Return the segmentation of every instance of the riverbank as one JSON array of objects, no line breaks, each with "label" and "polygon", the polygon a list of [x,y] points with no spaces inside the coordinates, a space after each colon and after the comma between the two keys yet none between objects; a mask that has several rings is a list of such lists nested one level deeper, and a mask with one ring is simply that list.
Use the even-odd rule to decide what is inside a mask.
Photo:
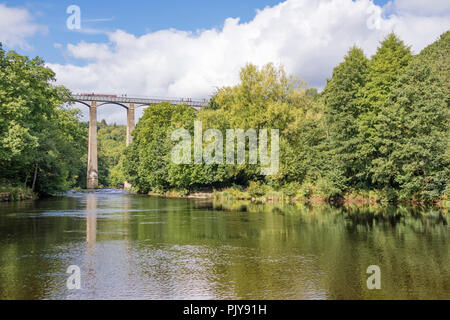
[{"label": "riverbank", "polygon": [[324,197],[319,194],[312,192],[306,194],[285,189],[279,190],[275,190],[268,186],[259,186],[255,191],[255,186],[250,186],[247,188],[236,186],[217,190],[212,188],[189,192],[184,190],[183,191],[175,190],[168,191],[162,194],[149,192],[148,195],[169,198],[207,199],[256,202],[263,203],[295,203],[299,202],[313,204],[333,204],[339,206],[343,205],[348,206],[357,206],[376,205],[385,206],[394,204],[401,204],[415,206],[426,206],[444,209],[446,212],[450,206],[450,201],[444,196],[440,199],[424,201],[414,197],[410,199],[396,199],[391,191],[350,191],[341,196],[336,197],[331,199]]},{"label": "riverbank", "polygon": [[31,200],[35,200],[38,198],[37,195],[33,193],[33,192],[30,188],[22,187],[4,186],[0,186],[0,202],[9,202],[18,201]]}]

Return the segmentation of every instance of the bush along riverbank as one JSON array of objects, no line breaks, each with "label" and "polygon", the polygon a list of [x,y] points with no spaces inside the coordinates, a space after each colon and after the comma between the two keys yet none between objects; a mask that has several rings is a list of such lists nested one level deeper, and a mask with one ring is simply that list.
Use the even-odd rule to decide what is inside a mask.
[{"label": "bush along riverbank", "polygon": [[450,207],[450,198],[448,194],[444,194],[441,198],[430,200],[425,200],[413,195],[409,198],[401,198],[395,190],[350,190],[341,194],[336,194],[330,195],[330,190],[324,185],[311,185],[313,184],[300,185],[296,183],[292,183],[279,187],[272,186],[261,182],[252,182],[246,187],[235,185],[230,187],[217,189],[211,188],[205,188],[193,191],[183,190],[172,190],[161,193],[151,192],[147,195],[171,198],[210,199],[225,201],[248,201],[256,203],[295,203],[300,202],[314,204],[330,204],[338,206],[347,205],[355,206],[376,205],[382,206],[399,205],[423,206],[447,209]]},{"label": "bush along riverbank", "polygon": [[29,188],[25,187],[5,186],[0,186],[0,202],[9,202],[18,201],[31,200],[35,200],[38,198],[36,194]]}]

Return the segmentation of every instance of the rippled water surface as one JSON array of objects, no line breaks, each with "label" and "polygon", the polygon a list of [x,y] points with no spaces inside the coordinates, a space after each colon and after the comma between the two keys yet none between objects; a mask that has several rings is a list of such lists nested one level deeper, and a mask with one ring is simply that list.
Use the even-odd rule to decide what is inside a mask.
[{"label": "rippled water surface", "polygon": [[[48,200],[10,204],[0,203],[0,299],[404,299],[450,299],[450,268],[448,215],[444,212],[428,209],[388,208],[384,209],[368,208],[338,209],[327,206],[313,207],[302,205],[262,205],[230,202],[222,203],[181,199],[165,199],[134,195],[113,191],[101,191],[94,194],[71,193],[67,196]],[[366,281],[369,276],[366,272],[369,265],[378,265],[381,270],[381,290],[367,290]],[[82,290],[67,290],[67,268],[72,265],[80,266]]]}]

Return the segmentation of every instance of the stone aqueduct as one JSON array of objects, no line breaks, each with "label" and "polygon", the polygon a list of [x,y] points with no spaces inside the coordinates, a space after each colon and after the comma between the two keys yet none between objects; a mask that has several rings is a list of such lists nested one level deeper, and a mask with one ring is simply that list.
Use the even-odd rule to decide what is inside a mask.
[{"label": "stone aqueduct", "polygon": [[[127,110],[127,119],[126,142],[127,147],[132,141],[132,136],[131,134],[135,126],[135,110],[140,107],[159,104],[163,102],[168,102],[174,106],[181,105],[188,105],[194,108],[199,109],[205,106],[209,102],[205,100],[180,99],[178,100],[147,98],[136,98],[124,96],[93,94],[76,94],[72,96],[73,102],[81,103],[90,109],[89,126],[88,162],[87,165],[87,189],[94,189],[98,188],[98,163],[97,140],[97,108],[104,105],[113,104],[121,106]],[[130,185],[125,182],[125,187],[129,189]]]}]

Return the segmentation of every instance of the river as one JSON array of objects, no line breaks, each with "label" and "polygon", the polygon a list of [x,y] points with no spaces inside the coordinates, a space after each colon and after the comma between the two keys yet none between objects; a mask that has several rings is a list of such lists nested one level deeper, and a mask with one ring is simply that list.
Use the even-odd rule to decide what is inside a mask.
[{"label": "river", "polygon": [[[0,299],[277,299],[450,299],[450,268],[448,215],[434,209],[388,208],[335,208],[326,205],[310,207],[304,204],[278,205],[182,199],[169,199],[135,195],[113,190],[102,190],[95,193],[69,193],[65,196],[32,202],[0,203]],[[366,283],[368,278],[367,268],[373,264],[380,267],[381,290],[369,290]],[[66,284],[70,274],[66,273],[69,266],[79,266],[81,290],[69,290]]]}]

